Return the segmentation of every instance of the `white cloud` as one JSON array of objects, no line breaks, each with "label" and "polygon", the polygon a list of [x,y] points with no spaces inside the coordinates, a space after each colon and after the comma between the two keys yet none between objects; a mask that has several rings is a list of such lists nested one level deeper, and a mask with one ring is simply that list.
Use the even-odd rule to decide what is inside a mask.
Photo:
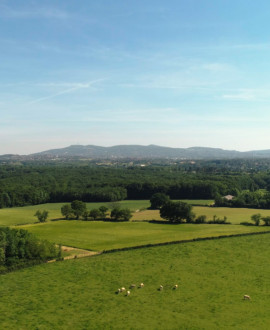
[{"label": "white cloud", "polygon": [[236,94],[225,94],[221,97],[224,99],[228,100],[232,100],[247,101],[255,100],[255,98],[254,94],[250,93],[238,93]]},{"label": "white cloud", "polygon": [[47,7],[43,6],[35,7],[30,7],[26,9],[25,8],[21,9],[19,7],[15,8],[13,8],[9,6],[4,4],[0,4],[0,17],[17,19],[18,18],[22,19],[37,18],[43,18],[50,19],[48,18],[59,19],[66,19],[70,16],[69,15],[68,13],[55,7]]}]

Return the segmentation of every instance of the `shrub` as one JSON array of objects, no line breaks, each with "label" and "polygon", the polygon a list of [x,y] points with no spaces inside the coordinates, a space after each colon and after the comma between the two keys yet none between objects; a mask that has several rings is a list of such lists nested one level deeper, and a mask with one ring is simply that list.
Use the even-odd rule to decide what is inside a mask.
[{"label": "shrub", "polygon": [[127,208],[123,209],[116,207],[117,208],[113,208],[111,212],[111,218],[116,221],[129,221],[131,219],[132,215],[131,210]]},{"label": "shrub", "polygon": [[254,213],[251,217],[251,220],[256,224],[254,225],[259,226],[261,218],[261,214],[259,213],[255,214]]},{"label": "shrub", "polygon": [[206,215],[201,215],[199,216],[195,219],[195,223],[206,223]]},{"label": "shrub", "polygon": [[38,209],[34,215],[35,216],[38,218],[39,222],[45,222],[47,220],[49,213],[47,210],[42,211],[42,212],[39,210]]}]

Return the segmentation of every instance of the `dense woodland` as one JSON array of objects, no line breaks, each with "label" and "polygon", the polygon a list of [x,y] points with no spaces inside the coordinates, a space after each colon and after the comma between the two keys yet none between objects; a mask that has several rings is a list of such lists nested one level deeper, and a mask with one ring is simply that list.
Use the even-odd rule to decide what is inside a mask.
[{"label": "dense woodland", "polygon": [[150,199],[153,194],[159,192],[167,194],[172,199],[216,199],[220,206],[227,202],[219,198],[228,194],[239,196],[238,201],[228,206],[261,206],[265,208],[270,208],[270,196],[256,192],[260,189],[270,190],[270,166],[269,161],[262,160],[254,161],[235,160],[235,161],[211,161],[182,162],[170,164],[139,166],[122,166],[118,164],[110,166],[98,166],[91,163],[87,164],[78,162],[66,164],[37,164],[33,163],[19,164],[0,164],[0,208],[29,205],[52,202],[70,202],[74,200],[80,200],[86,202],[104,202],[128,199]]},{"label": "dense woodland", "polygon": [[25,230],[19,229],[11,229],[7,227],[0,227],[0,273],[4,272],[8,270],[12,270],[34,264],[43,262],[52,259],[57,258],[61,258],[61,251],[60,247],[56,247],[53,243],[46,241],[42,241],[37,238],[32,234]]}]

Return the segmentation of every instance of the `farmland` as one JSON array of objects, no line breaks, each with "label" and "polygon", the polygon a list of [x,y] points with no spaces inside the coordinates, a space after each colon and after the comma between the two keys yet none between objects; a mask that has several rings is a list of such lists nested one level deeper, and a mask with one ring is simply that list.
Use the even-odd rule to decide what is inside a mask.
[{"label": "farmland", "polygon": [[[241,237],[210,241],[204,241],[121,252],[90,258],[72,260],[50,264],[45,264],[0,276],[1,311],[0,324],[2,329],[113,329],[260,329],[269,329],[270,324],[269,315],[270,266],[268,261],[269,249],[269,234],[255,236]],[[128,298],[123,294],[115,294],[116,288],[145,282],[145,288],[131,290],[131,294]],[[242,299],[244,294],[249,294],[253,300],[247,302]],[[179,283],[179,289],[174,291],[172,287],[175,283]],[[161,283],[165,289],[160,293],[157,289]]]},{"label": "farmland", "polygon": [[230,225],[186,224],[175,225],[165,224],[138,222],[122,222],[118,223],[98,221],[81,221],[71,220],[67,221],[66,220],[40,224],[22,226],[21,228],[26,229],[33,233],[40,238],[49,240],[59,244],[92,250],[107,250],[126,247],[149,244],[155,244],[163,242],[168,242],[180,240],[188,240],[200,237],[214,237],[222,235],[228,235],[255,232],[269,230],[269,227],[259,226],[261,227],[252,226]]},{"label": "farmland", "polygon": [[[0,276],[1,313],[0,318],[0,328],[9,329],[101,329],[226,329],[234,328],[255,329],[268,329],[270,325],[267,310],[269,304],[270,274],[270,267],[268,262],[270,233],[262,235],[235,237],[144,248],[138,250],[120,251],[108,254],[40,265]],[[221,218],[226,216],[232,225],[204,224],[172,224],[160,222],[159,210],[149,210],[149,201],[123,201],[116,204],[122,207],[129,207],[133,212],[132,222],[62,220],[60,209],[63,203],[47,204],[0,210],[0,224],[14,226],[28,230],[39,238],[48,240],[55,243],[77,248],[63,253],[73,259],[75,254],[88,253],[77,249],[101,251],[184,240],[268,231],[268,226],[245,226],[238,224],[243,221],[250,221],[250,216],[258,212],[265,216],[269,215],[269,210],[223,208],[205,207],[212,201],[187,201],[202,206],[194,206],[193,210],[197,215],[205,214],[209,221],[215,215]],[[114,293],[119,287],[142,282],[146,283],[143,289],[132,289],[130,297]],[[49,211],[49,222],[37,223],[34,214],[38,209]],[[87,203],[87,208],[92,209],[104,205],[111,209],[115,203]],[[243,301],[243,294],[250,294],[252,301]],[[180,287],[176,290],[171,289],[176,282]],[[161,283],[165,287],[161,293],[158,288]]]},{"label": "farmland", "polygon": [[[45,209],[49,211],[49,216],[48,220],[53,220],[63,218],[60,211],[61,207],[64,203],[48,203],[50,204],[45,204],[30,206],[11,208],[0,209],[0,225],[13,225],[34,224],[38,220],[33,216],[37,210],[43,210]],[[216,215],[221,218],[227,216],[229,223],[238,224],[241,222],[250,221],[251,214],[260,213],[264,216],[270,215],[270,210],[239,208],[214,207],[200,206],[194,206],[193,211],[198,215],[206,215],[208,220],[212,219],[214,215]],[[121,207],[126,207],[131,209],[133,213],[132,220],[160,220],[159,211],[157,210],[147,210],[151,203],[147,200],[136,200],[132,201],[123,201],[115,203],[87,203],[87,208],[90,209],[97,208],[104,205],[111,209],[114,205],[118,205]],[[211,200],[183,200],[188,203],[199,205],[207,205],[211,204]]]},{"label": "farmland", "polygon": [[[48,203],[44,204],[29,206],[8,208],[0,209],[0,225],[20,225],[25,224],[34,223],[38,220],[33,216],[37,210],[41,210],[45,209],[49,211],[49,216],[48,220],[63,218],[62,217],[60,210],[63,203]],[[97,208],[104,205],[110,209],[114,206],[117,205],[124,208],[130,208],[134,212],[137,210],[144,210],[150,207],[150,203],[149,200],[127,200],[125,201],[121,201],[114,203],[87,203],[87,208],[90,209]],[[208,205],[212,203],[212,200],[185,200],[187,203],[199,205]],[[155,212],[155,216],[156,216],[158,212]]]}]

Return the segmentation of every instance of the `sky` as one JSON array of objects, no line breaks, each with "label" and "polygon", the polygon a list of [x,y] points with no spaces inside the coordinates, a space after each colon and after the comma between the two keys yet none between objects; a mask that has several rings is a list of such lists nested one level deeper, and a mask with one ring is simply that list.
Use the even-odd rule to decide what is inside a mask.
[{"label": "sky", "polygon": [[266,0],[111,0],[37,0],[0,0],[0,153],[27,154],[76,144],[108,146],[123,144],[157,145],[173,147],[185,147],[201,146],[243,151],[270,148],[270,2]]}]

